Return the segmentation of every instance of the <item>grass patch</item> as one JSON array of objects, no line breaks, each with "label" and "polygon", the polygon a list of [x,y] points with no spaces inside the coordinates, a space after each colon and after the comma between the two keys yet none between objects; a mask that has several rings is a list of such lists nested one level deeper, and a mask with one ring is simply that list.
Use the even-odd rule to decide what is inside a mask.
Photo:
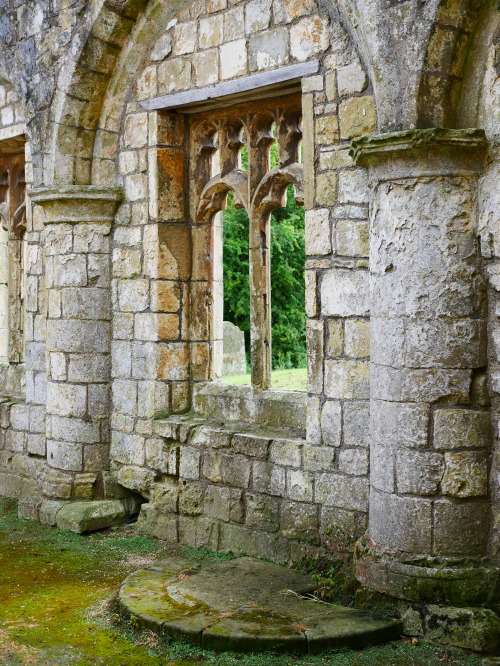
[{"label": "grass patch", "polygon": [[[272,370],[272,388],[278,390],[286,390],[307,391],[307,368],[297,368],[295,369]],[[251,374],[245,374],[223,377],[222,381],[227,384],[234,385],[249,385],[251,382]]]},{"label": "grass patch", "polygon": [[[161,555],[167,547],[163,544],[136,534],[132,525],[87,536],[78,535],[17,518],[17,502],[0,497],[0,647],[0,664],[7,666],[35,664],[65,666],[108,665],[127,666],[193,666],[201,663],[210,666],[431,666],[480,666],[481,658],[460,651],[446,650],[423,643],[412,645],[411,641],[403,640],[361,651],[339,650],[316,656],[257,654],[213,653],[157,636],[149,631],[134,631],[130,623],[120,618],[116,605],[116,593],[123,579],[132,571],[147,564],[146,556]],[[184,547],[181,554],[202,564],[232,559],[234,555]],[[145,557],[142,564],[130,563],[126,555]],[[322,573],[326,581],[335,579],[334,572],[327,569]]]}]

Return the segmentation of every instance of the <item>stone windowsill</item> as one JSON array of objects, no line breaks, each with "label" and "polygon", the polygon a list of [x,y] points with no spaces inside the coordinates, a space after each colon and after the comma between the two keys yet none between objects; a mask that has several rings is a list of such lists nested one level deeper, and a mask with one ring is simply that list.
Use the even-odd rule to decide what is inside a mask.
[{"label": "stone windowsill", "polygon": [[271,390],[263,391],[257,390],[250,386],[234,386],[215,381],[209,382],[195,383],[193,391],[193,410],[197,415],[214,419],[236,421],[249,423],[264,427],[281,428],[292,431],[299,437],[305,437],[307,393],[298,391],[287,391]]}]

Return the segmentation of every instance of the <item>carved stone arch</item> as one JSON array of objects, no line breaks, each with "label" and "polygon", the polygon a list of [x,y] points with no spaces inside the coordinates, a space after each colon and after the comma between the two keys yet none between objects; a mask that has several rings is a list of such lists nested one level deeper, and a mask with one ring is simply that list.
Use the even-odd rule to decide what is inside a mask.
[{"label": "carved stone arch", "polygon": [[116,153],[111,150],[119,131],[128,93],[133,85],[142,61],[159,35],[175,12],[187,4],[188,0],[100,0],[89,5],[78,36],[72,42],[68,56],[58,76],[57,90],[53,104],[54,120],[49,127],[46,156],[41,184],[114,184],[114,173],[109,172],[107,182],[93,172],[93,157],[115,160]]},{"label": "carved stone arch", "polygon": [[430,28],[416,101],[416,128],[438,127],[455,128],[460,126],[459,110],[461,97],[469,92],[464,89],[464,77],[467,63],[471,55],[471,45],[482,15],[492,6],[490,0],[441,0]]},{"label": "carved stone arch", "polygon": [[252,212],[259,217],[264,217],[270,214],[274,209],[286,206],[286,193],[289,186],[293,185],[295,192],[295,198],[298,205],[303,205],[304,199],[304,181],[303,168],[302,164],[294,163],[286,167],[277,167],[270,171],[264,178],[259,185],[254,195],[252,203]]},{"label": "carved stone arch", "polygon": [[210,222],[214,215],[225,209],[225,201],[230,190],[233,193],[239,205],[249,211],[248,198],[248,175],[239,169],[235,169],[223,176],[218,175],[211,179],[205,186],[201,194],[196,221],[199,222]]}]

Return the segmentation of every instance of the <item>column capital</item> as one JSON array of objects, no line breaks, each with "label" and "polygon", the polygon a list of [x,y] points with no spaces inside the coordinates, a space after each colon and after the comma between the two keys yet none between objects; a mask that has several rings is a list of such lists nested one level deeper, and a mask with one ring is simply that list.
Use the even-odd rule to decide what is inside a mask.
[{"label": "column capital", "polygon": [[31,201],[43,208],[45,215],[44,224],[65,223],[108,223],[113,222],[117,207],[122,199],[122,188],[107,188],[81,185],[55,188],[42,188],[31,190],[29,194]]},{"label": "column capital", "polygon": [[357,165],[369,167],[373,180],[428,176],[474,174],[482,172],[487,145],[487,140],[483,129],[458,129],[430,128],[409,130],[379,135],[369,135],[352,140],[350,154]]}]

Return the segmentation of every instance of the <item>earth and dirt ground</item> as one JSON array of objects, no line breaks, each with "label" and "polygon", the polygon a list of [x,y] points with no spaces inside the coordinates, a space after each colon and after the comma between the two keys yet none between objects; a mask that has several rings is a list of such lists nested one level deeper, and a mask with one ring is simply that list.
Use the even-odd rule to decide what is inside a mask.
[{"label": "earth and dirt ground", "polygon": [[[139,536],[132,524],[86,536],[82,536],[17,518],[16,501],[0,497],[0,665],[11,666],[39,664],[49,666],[83,665],[138,666],[189,666],[199,664],[214,666],[383,666],[481,666],[481,657],[454,650],[447,650],[403,637],[398,641],[357,652],[348,650],[334,651],[317,656],[296,657],[291,655],[216,653],[199,650],[188,645],[162,640],[150,631],[136,631],[117,614],[116,595],[122,580],[131,572],[177,551],[175,547]],[[183,548],[182,555],[197,561],[215,561],[227,559],[228,555]]]}]

